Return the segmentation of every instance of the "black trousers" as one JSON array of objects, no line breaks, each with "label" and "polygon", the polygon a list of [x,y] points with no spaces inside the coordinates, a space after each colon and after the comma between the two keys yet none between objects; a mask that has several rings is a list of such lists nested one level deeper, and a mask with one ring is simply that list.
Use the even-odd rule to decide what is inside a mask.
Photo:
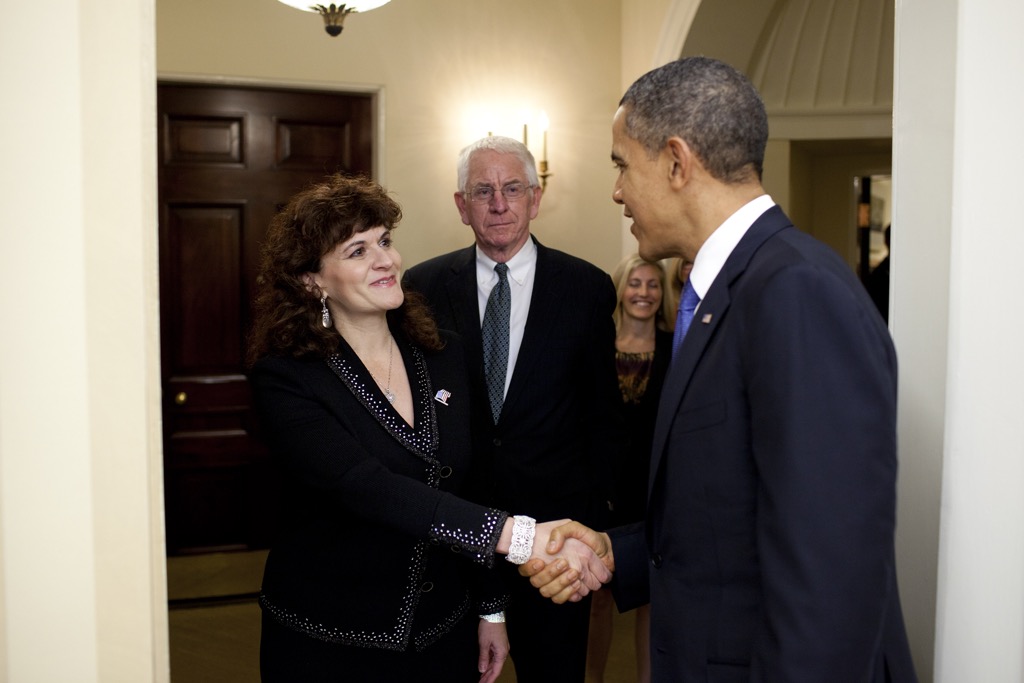
[{"label": "black trousers", "polygon": [[509,564],[512,574],[507,582],[512,596],[506,614],[511,656],[515,669],[517,683],[584,683],[591,600],[589,596],[580,602],[557,605],[546,599],[525,579],[518,575],[516,568]]}]

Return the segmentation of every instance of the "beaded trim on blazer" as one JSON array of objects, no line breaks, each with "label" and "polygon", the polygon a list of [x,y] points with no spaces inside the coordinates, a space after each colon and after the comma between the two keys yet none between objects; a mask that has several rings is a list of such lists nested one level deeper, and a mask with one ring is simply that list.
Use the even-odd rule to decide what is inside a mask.
[{"label": "beaded trim on blazer", "polygon": [[[413,616],[419,603],[420,589],[428,541],[417,543],[411,565],[411,570],[398,620],[390,630],[385,632],[368,632],[364,629],[354,630],[344,630],[325,626],[275,604],[264,594],[260,595],[259,602],[262,607],[271,613],[276,621],[289,628],[322,641],[354,646],[404,651],[410,640]],[[423,633],[418,634],[413,640],[414,647],[418,650],[424,649],[445,634],[464,617],[469,608],[470,600],[467,592],[457,609],[442,621]]]},{"label": "beaded trim on blazer", "polygon": [[[329,366],[355,396],[390,434],[412,452],[428,462],[437,463],[433,455],[439,445],[439,437],[436,414],[431,397],[433,396],[426,365],[422,352],[413,346],[410,350],[415,368],[414,380],[418,385],[420,390],[418,396],[414,396],[414,400],[419,402],[416,413],[427,417],[426,426],[419,419],[415,428],[409,426],[386,401],[381,393],[366,383],[356,371],[352,363],[338,354],[331,355],[326,361]],[[431,481],[431,486],[436,486],[436,481]]]}]

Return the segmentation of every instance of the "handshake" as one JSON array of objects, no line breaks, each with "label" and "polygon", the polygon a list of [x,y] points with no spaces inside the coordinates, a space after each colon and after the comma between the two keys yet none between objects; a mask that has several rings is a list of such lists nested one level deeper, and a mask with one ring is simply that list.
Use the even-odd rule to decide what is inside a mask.
[{"label": "handshake", "polygon": [[557,520],[537,524],[530,558],[518,568],[521,575],[529,578],[532,585],[539,589],[542,596],[558,604],[578,601],[611,580],[614,569],[614,560],[610,538],[606,533],[595,531],[577,522],[566,520]]}]

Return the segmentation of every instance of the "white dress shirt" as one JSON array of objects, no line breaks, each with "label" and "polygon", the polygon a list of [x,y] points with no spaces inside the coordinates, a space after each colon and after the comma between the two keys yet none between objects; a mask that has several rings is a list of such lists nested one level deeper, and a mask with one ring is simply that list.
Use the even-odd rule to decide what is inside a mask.
[{"label": "white dress shirt", "polygon": [[765,194],[750,201],[733,214],[709,236],[696,255],[689,279],[701,302],[730,255],[750,227],[761,215],[775,204],[769,195]]},{"label": "white dress shirt", "polygon": [[[509,340],[509,354],[505,385],[506,395],[521,345],[531,302],[537,257],[536,245],[530,237],[519,251],[507,262],[511,301]],[[491,291],[498,281],[498,277],[494,270],[496,262],[476,248],[476,260],[478,299],[480,320],[483,321],[487,301]]]}]

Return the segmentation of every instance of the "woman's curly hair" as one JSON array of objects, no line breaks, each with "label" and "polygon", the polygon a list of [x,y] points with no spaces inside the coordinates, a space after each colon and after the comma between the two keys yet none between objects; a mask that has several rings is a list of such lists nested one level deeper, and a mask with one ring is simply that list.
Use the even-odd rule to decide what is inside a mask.
[{"label": "woman's curly hair", "polygon": [[[401,208],[380,185],[364,177],[335,174],[295,195],[272,220],[261,249],[261,262],[256,284],[253,324],[249,339],[247,358],[250,365],[261,357],[272,355],[300,358],[317,357],[325,358],[338,350],[341,337],[335,329],[322,327],[319,294],[308,289],[304,274],[320,271],[322,257],[354,234],[381,226],[394,231],[402,217]],[[438,350],[444,345],[423,297],[407,291],[402,307],[388,313],[389,320],[396,325],[415,343],[428,350]]]}]

